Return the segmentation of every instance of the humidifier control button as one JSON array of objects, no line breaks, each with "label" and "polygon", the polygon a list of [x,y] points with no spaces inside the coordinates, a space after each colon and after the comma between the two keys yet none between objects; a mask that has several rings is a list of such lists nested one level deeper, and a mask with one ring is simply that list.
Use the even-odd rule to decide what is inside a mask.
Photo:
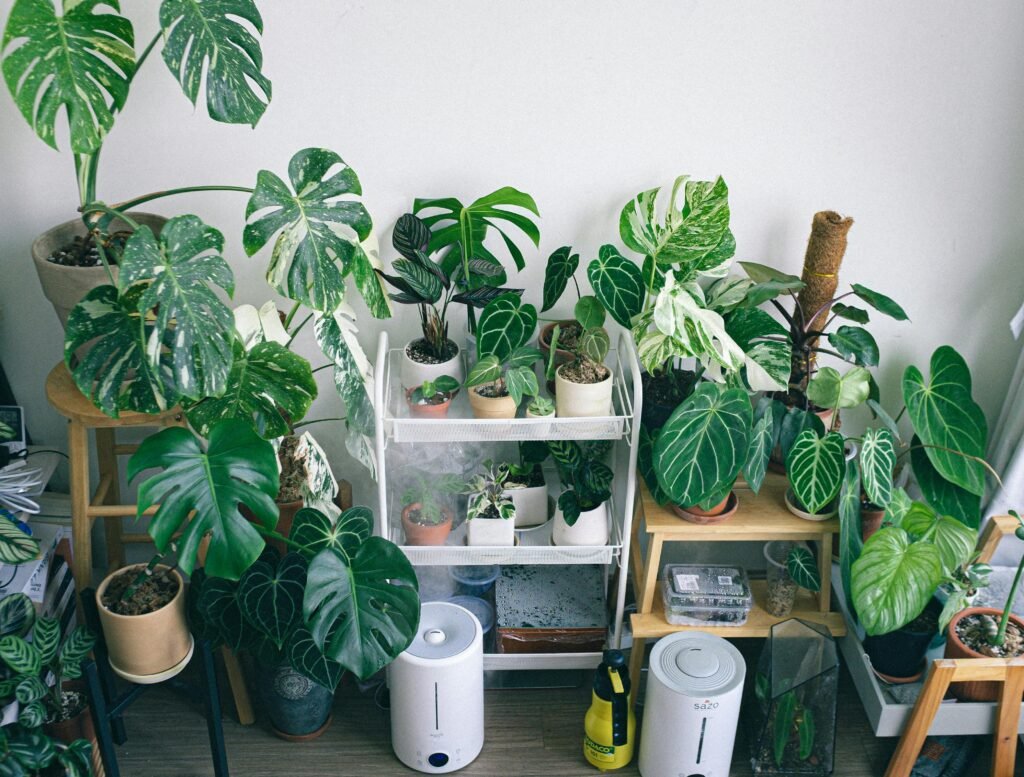
[{"label": "humidifier control button", "polygon": [[703,678],[712,676],[719,670],[720,664],[718,657],[711,651],[693,648],[680,653],[676,660],[677,668],[691,677]]},{"label": "humidifier control button", "polygon": [[426,643],[430,645],[439,645],[446,641],[446,634],[441,629],[433,628],[426,631],[423,638]]},{"label": "humidifier control button", "polygon": [[450,758],[444,753],[437,752],[432,754],[427,758],[430,765],[436,768],[440,768],[448,764]]}]

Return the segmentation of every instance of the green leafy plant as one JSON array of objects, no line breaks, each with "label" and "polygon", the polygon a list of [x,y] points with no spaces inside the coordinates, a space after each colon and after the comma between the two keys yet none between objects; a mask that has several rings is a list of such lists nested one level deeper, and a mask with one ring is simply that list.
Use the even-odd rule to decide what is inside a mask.
[{"label": "green leafy plant", "polygon": [[993,569],[989,564],[978,561],[979,551],[975,551],[970,559],[952,572],[942,585],[947,595],[943,608],[939,616],[939,632],[944,634],[949,623],[955,615],[968,606],[970,602],[979,590],[988,586]]},{"label": "green leafy plant", "polygon": [[533,335],[537,318],[535,308],[528,303],[523,303],[515,294],[503,294],[490,302],[483,310],[477,330],[478,361],[468,375],[465,385],[470,388],[493,383],[496,396],[510,395],[518,406],[525,395],[535,396],[540,392],[533,366],[543,356],[539,350],[525,345]]},{"label": "green leafy plant", "polygon": [[557,502],[566,524],[571,527],[575,525],[581,514],[595,509],[611,498],[611,487],[614,475],[611,469],[601,461],[602,456],[591,450],[586,450],[577,442],[570,440],[552,440],[546,444],[556,465],[563,488]]},{"label": "green leafy plant", "polygon": [[555,405],[551,400],[545,397],[538,396],[533,398],[528,406],[528,411],[534,415],[542,417],[553,416],[555,413]]},{"label": "green leafy plant", "polygon": [[607,312],[600,300],[594,295],[582,295],[579,285],[574,275],[579,263],[579,255],[572,252],[572,246],[562,246],[554,251],[547,260],[543,289],[542,313],[552,308],[562,296],[571,278],[573,282],[577,297],[574,313],[575,321],[579,324],[580,334],[591,329],[603,327]]},{"label": "green leafy plant", "polygon": [[[790,742],[795,741],[797,745],[797,758],[801,761],[807,761],[812,755],[815,735],[814,717],[811,709],[799,701],[796,691],[790,690],[781,695],[775,702],[772,726],[772,753],[776,766],[781,768]],[[758,673],[755,679],[755,694],[764,708],[772,703],[769,697],[770,682],[766,674]]]},{"label": "green leafy plant", "polygon": [[7,564],[19,564],[39,557],[40,551],[39,541],[25,533],[14,521],[14,515],[5,509],[0,508],[0,563]]},{"label": "green leafy plant", "polygon": [[[1002,648],[1006,642],[1006,635],[1010,617],[1024,570],[1024,556],[1020,561],[1000,616],[998,622],[989,616],[980,616],[988,644],[997,648]],[[1024,540],[1024,520],[1016,510],[1009,510],[1010,515],[1019,522],[1014,534],[1017,539]]]},{"label": "green leafy plant", "polygon": [[469,495],[467,510],[467,520],[480,518],[495,519],[512,519],[515,515],[515,507],[511,499],[506,493],[506,486],[510,473],[508,464],[497,464],[491,460],[485,460],[483,464],[483,472],[475,475],[464,487],[462,493]]},{"label": "green leafy plant", "polygon": [[461,478],[452,474],[430,473],[416,470],[413,474],[414,483],[403,491],[401,501],[404,506],[415,504],[419,505],[417,523],[428,525],[435,525],[443,523],[445,519],[443,501],[452,495],[462,493],[465,485]]},{"label": "green leafy plant", "polygon": [[796,543],[787,555],[786,560],[786,568],[793,581],[801,587],[813,592],[820,592],[821,582],[821,576],[815,560],[810,551],[802,545]]},{"label": "green leafy plant", "polygon": [[0,728],[0,772],[12,775],[58,775],[62,777],[90,777],[93,773],[91,762],[92,745],[88,740],[80,739],[67,743],[61,742],[45,734],[42,730],[15,725]]},{"label": "green leafy plant", "polygon": [[12,440],[16,437],[16,433],[12,427],[0,420],[0,443],[6,442]]},{"label": "green leafy plant", "polygon": [[453,394],[459,389],[460,385],[456,379],[447,375],[443,375],[433,380],[427,380],[422,384],[411,391],[409,397],[410,402],[417,404],[439,404],[450,399]]}]

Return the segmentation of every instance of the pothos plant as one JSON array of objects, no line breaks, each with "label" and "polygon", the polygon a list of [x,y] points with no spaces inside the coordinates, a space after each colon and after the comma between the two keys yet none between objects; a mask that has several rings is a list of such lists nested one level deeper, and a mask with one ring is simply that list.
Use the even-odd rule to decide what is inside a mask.
[{"label": "pothos plant", "polygon": [[477,330],[477,362],[470,371],[465,384],[468,388],[493,383],[498,396],[508,394],[519,406],[524,396],[535,396],[540,392],[533,365],[544,356],[539,350],[525,345],[532,337],[536,327],[537,313],[533,305],[522,302],[517,295],[508,293],[494,299],[483,309]]}]

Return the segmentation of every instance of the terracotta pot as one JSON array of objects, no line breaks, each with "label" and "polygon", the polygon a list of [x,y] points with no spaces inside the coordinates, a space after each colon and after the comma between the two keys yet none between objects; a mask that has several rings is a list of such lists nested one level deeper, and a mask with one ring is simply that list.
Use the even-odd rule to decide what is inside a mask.
[{"label": "terracotta pot", "polygon": [[861,527],[862,541],[866,542],[871,537],[881,528],[885,513],[885,509],[868,509],[862,504],[860,513],[861,519]]},{"label": "terracotta pot", "polygon": [[146,565],[136,564],[111,573],[102,582],[94,594],[111,665],[118,674],[139,677],[160,675],[181,665],[179,671],[184,668],[184,661],[194,644],[186,620],[185,583],[176,569],[170,573],[178,581],[178,591],[173,599],[158,610],[147,614],[127,616],[114,613],[103,604],[102,597],[113,578],[130,570],[135,574]]},{"label": "terracotta pot", "polygon": [[[66,744],[80,739],[84,739],[93,745],[91,756],[94,777],[105,777],[105,771],[99,750],[91,710],[87,704],[77,715],[66,720],[45,723],[43,727],[44,733],[54,739]],[[86,688],[84,682],[74,681],[63,684],[65,689],[79,691],[87,696]]]},{"label": "terracotta pot", "polygon": [[457,351],[448,361],[435,364],[425,364],[412,359],[409,355],[409,347],[423,338],[419,338],[406,345],[403,350],[400,371],[401,384],[403,388],[412,389],[420,386],[427,380],[434,380],[443,375],[449,375],[461,383],[464,378],[464,371],[461,356],[457,344],[449,339],[449,343]]},{"label": "terracotta pot", "polygon": [[517,405],[510,395],[494,398],[481,396],[478,392],[479,387],[474,387],[469,390],[469,398],[474,418],[480,419],[511,419],[515,417],[517,410]]},{"label": "terracotta pot", "polygon": [[436,404],[423,404],[412,401],[411,397],[415,389],[408,389],[406,392],[406,399],[411,417],[422,418],[443,418],[447,417],[451,403],[451,395],[443,402]]},{"label": "terracotta pot", "polygon": [[[55,251],[71,243],[76,236],[83,236],[87,233],[83,222],[79,217],[48,230],[38,237],[31,246],[32,258],[45,296],[51,303],[63,328],[71,311],[77,303],[93,289],[111,282],[103,264],[92,267],[69,267],[48,262],[48,257]],[[157,236],[168,219],[157,215],[130,211],[130,216],[138,223],[150,227]],[[121,219],[114,219],[108,229],[109,233],[132,229]],[[116,265],[110,268],[115,280],[119,271]]]},{"label": "terracotta pot", "polygon": [[402,524],[405,535],[405,544],[411,546],[439,546],[444,544],[451,531],[453,519],[451,511],[446,508],[442,508],[443,522],[439,524],[423,524],[412,521],[409,516],[413,511],[421,507],[421,503],[416,502],[404,507],[401,514]]},{"label": "terracotta pot", "polygon": [[[538,337],[538,349],[543,353],[543,363],[546,369],[550,353],[550,346],[554,327],[558,325],[563,329],[572,324],[579,325],[575,319],[569,319],[548,323],[542,328]],[[572,352],[559,347],[556,349],[555,360],[556,367],[574,360],[575,356]]]},{"label": "terracotta pot", "polygon": [[[956,627],[960,621],[971,615],[986,614],[999,618],[1002,616],[1002,610],[986,607],[969,607],[954,616],[947,628],[947,636],[944,657],[949,658],[988,658],[964,644],[956,632]],[[959,682],[950,684],[950,693],[962,702],[984,702],[997,701],[1003,683],[987,681],[980,682]],[[1024,631],[1024,620],[1011,613],[1010,620]]]},{"label": "terracotta pot", "polygon": [[734,491],[730,491],[729,495],[720,503],[710,510],[705,511],[700,509],[699,506],[683,507],[670,503],[669,507],[675,515],[689,522],[699,524],[713,524],[720,523],[730,518],[738,508],[738,497]]},{"label": "terracotta pot", "polygon": [[597,417],[612,415],[612,395],[613,383],[611,369],[606,379],[598,383],[589,384],[577,383],[565,379],[562,375],[565,364],[556,371],[556,415],[561,418],[580,417]]}]

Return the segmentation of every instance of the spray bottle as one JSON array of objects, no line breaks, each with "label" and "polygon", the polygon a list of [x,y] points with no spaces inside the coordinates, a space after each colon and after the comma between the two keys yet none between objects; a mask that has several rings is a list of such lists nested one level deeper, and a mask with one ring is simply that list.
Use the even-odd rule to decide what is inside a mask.
[{"label": "spray bottle", "polygon": [[629,698],[631,686],[625,659],[619,650],[606,650],[596,673],[593,688],[591,705],[585,716],[585,734],[583,748],[586,760],[602,771],[615,770],[627,765],[631,761],[635,738],[635,717]]}]

